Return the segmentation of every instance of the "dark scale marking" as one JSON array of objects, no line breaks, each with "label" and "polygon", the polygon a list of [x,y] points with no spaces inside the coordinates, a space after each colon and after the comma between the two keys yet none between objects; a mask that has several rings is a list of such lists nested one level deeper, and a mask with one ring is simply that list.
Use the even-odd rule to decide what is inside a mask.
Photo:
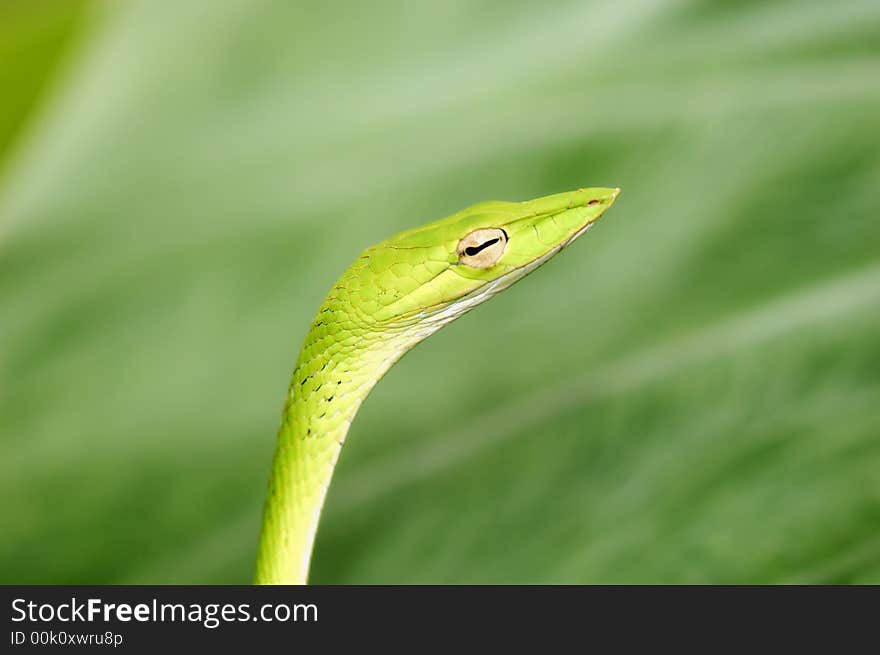
[{"label": "dark scale marking", "polygon": [[600,200],[596,199],[591,199],[587,204],[588,206],[592,206],[600,203]]},{"label": "dark scale marking", "polygon": [[335,396],[335,394],[327,398],[326,401],[329,402],[333,400]]}]

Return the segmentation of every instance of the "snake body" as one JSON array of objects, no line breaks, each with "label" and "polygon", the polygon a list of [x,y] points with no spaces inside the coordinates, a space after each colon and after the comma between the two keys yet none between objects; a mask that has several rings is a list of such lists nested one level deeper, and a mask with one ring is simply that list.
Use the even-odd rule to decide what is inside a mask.
[{"label": "snake body", "polygon": [[587,188],[522,202],[488,202],[475,205],[436,222],[401,233],[366,250],[337,281],[322,304],[305,338],[286,398],[270,477],[257,558],[256,584],[303,584],[307,581],[310,559],[320,516],[332,474],[352,420],[371,389],[400,357],[429,335],[524,277],[584,233],[616,199],[619,188]]}]

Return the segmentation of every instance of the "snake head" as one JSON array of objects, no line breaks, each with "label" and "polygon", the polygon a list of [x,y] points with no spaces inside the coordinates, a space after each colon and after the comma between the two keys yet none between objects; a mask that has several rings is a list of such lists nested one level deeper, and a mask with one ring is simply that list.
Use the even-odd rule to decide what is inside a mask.
[{"label": "snake head", "polygon": [[620,191],[615,188],[585,188],[573,192],[557,194],[524,202],[486,202],[475,205],[434,223],[400,233],[364,252],[336,286],[348,292],[349,300],[361,316],[379,324],[404,328],[421,325],[430,328],[438,328],[502,291],[548,260],[587,231],[614,202]]}]

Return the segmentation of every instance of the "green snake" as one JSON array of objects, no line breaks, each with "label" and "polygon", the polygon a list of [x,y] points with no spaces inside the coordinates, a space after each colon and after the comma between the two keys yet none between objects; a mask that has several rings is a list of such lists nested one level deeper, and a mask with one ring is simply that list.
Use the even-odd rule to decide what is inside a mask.
[{"label": "green snake", "polygon": [[337,281],[319,309],[303,344],[287,395],[271,471],[256,564],[256,584],[305,584],[320,515],[338,456],[354,416],[373,387],[397,360],[429,335],[523,278],[587,231],[619,195],[619,188],[587,188],[522,202],[493,201],[477,204],[436,222],[400,233],[364,251]]}]

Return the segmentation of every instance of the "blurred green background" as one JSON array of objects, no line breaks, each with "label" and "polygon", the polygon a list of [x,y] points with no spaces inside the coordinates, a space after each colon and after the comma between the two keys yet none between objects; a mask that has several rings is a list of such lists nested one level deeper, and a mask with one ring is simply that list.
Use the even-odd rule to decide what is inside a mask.
[{"label": "blurred green background", "polygon": [[669,2],[353,2],[2,2],[0,11],[0,583],[247,583],[251,577],[262,501],[286,384],[312,315],[332,283],[365,246],[483,199],[521,200],[590,185],[622,186],[623,194],[598,229],[514,288],[425,342],[394,368],[366,402],[348,437],[319,534],[311,579],[317,583],[880,583],[880,2]]}]

